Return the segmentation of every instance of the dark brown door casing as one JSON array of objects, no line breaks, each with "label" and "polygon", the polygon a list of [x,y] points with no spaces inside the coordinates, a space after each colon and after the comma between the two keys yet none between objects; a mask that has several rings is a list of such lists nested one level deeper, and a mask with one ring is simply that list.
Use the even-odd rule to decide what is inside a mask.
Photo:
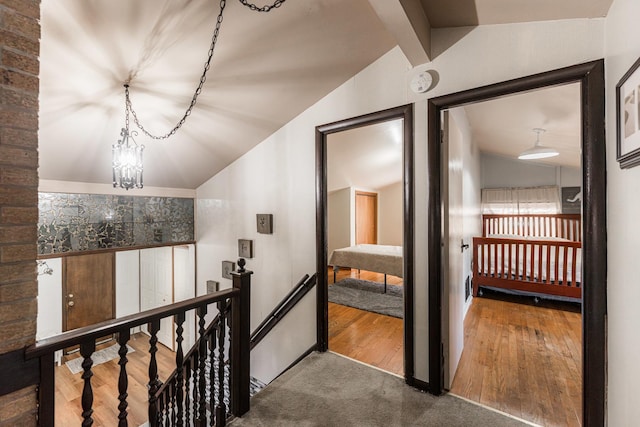
[{"label": "dark brown door casing", "polygon": [[403,279],[404,293],[404,359],[405,381],[410,384],[415,384],[414,371],[414,307],[413,303],[414,275],[414,147],[413,103],[316,127],[316,264],[317,283],[316,287],[317,307],[317,335],[316,350],[325,352],[328,348],[328,290],[327,269],[328,265],[327,198],[327,136],[332,133],[397,119],[403,119],[403,245],[404,275]]},{"label": "dark brown door casing", "polygon": [[604,59],[560,69],[429,99],[428,104],[428,174],[429,191],[428,214],[429,345],[429,391],[434,394],[442,394],[444,366],[442,359],[442,249],[442,173],[440,132],[441,128],[440,117],[443,110],[471,103],[550,86],[580,82],[582,95],[581,101],[583,190],[582,209],[583,215],[582,248],[584,285],[582,298],[583,362],[583,427],[605,426],[606,365],[606,284],[607,278],[606,183],[605,102]]}]

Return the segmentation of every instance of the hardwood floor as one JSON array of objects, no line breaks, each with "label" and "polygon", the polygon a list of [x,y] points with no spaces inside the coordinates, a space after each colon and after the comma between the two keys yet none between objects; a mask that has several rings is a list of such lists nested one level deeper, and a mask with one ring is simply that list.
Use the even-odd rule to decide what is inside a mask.
[{"label": "hardwood floor", "polygon": [[[148,395],[147,386],[148,382],[149,340],[147,335],[140,333],[132,336],[128,344],[136,351],[127,354],[128,361],[127,370],[129,379],[128,392],[128,421],[130,426],[138,426],[144,424],[148,418]],[[93,367],[92,385],[94,396],[94,425],[101,426],[117,425],[118,407],[118,379],[120,368],[116,359]],[[81,377],[81,373],[73,374],[64,363],[55,368],[56,393],[55,398],[55,426],[69,426],[82,424],[82,417],[81,396],[84,382]],[[158,343],[157,361],[160,380],[164,381],[175,368],[175,353]],[[76,353],[63,358],[63,362],[80,355]],[[102,346],[113,345],[115,340]]]},{"label": "hardwood floor", "polygon": [[[403,320],[401,319],[369,312],[329,302],[329,350],[333,351],[359,361],[402,376],[404,375],[403,356]],[[382,274],[372,272],[343,269],[337,274],[337,281],[347,277],[352,277],[381,282],[385,279]],[[391,285],[402,285],[402,279],[394,276],[387,276],[387,283]],[[329,270],[329,283],[333,284],[333,271]]]},{"label": "hardwood floor", "polygon": [[475,298],[465,320],[464,350],[451,389],[452,393],[544,426],[581,426],[582,371],[581,360],[581,314],[577,312],[486,298]]}]

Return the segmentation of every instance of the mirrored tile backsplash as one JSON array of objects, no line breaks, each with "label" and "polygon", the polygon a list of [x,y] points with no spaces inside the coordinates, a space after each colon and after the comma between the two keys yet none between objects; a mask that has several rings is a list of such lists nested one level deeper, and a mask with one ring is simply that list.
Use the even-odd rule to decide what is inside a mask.
[{"label": "mirrored tile backsplash", "polygon": [[135,246],[141,246],[194,241],[194,200],[189,198],[125,196],[111,195],[52,193],[39,193],[38,253],[42,255],[55,253]]}]

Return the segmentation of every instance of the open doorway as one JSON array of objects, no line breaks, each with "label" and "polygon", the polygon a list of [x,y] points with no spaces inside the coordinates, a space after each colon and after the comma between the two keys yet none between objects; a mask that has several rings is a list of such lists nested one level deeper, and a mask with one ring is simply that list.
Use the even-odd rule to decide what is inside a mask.
[{"label": "open doorway", "polygon": [[[442,127],[440,119],[442,111],[476,102],[498,98],[511,94],[575,82],[580,86],[581,109],[580,122],[582,134],[581,143],[582,195],[581,208],[583,216],[581,230],[576,237],[581,241],[582,263],[580,271],[579,288],[581,300],[582,354],[582,425],[604,425],[605,367],[606,260],[605,179],[604,106],[604,69],[602,60],[592,62],[429,100],[429,175],[430,187],[429,230],[430,240],[429,245],[430,377],[430,392],[440,394],[445,388],[445,365],[442,361],[445,353],[440,349],[450,337],[442,307],[448,284],[444,279],[446,267],[443,247],[448,246],[448,237],[443,234],[443,182],[448,171],[443,168],[443,155],[440,138]],[[575,270],[572,276],[563,276],[563,284],[575,283],[577,278]],[[485,264],[483,256],[479,256],[473,265],[474,270]],[[511,253],[500,250],[502,260],[511,259]],[[547,280],[559,274],[546,269]],[[537,274],[528,272],[520,275],[543,276],[540,267]],[[492,275],[496,275],[499,271],[494,269]]]},{"label": "open doorway", "polygon": [[402,204],[402,125],[402,118],[333,133],[327,136],[327,211],[328,247],[329,350],[398,375],[403,375],[403,296],[402,249],[403,243]]},{"label": "open doorway", "polygon": [[580,83],[570,83],[464,105],[443,111],[443,159],[449,172],[443,182],[444,205],[443,228],[449,239],[443,261],[449,270],[444,269],[444,318],[449,321],[445,328],[445,388],[454,394],[537,424],[572,426],[581,426],[582,361],[581,298],[581,148]]},{"label": "open doorway", "polygon": [[402,376],[412,376],[413,356],[413,207],[413,108],[409,105],[317,127],[317,162],[318,344],[321,351],[328,349]]}]

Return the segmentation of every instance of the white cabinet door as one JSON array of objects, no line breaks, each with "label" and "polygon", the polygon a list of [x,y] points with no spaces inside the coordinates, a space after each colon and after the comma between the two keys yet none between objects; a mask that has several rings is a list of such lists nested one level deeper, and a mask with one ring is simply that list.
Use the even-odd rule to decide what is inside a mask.
[{"label": "white cabinet door", "polygon": [[[116,318],[138,313],[140,312],[140,250],[132,250],[130,251],[120,251],[115,253],[115,269],[116,305],[115,310]],[[135,333],[140,332],[140,327],[132,328],[131,333]]]},{"label": "white cabinet door", "polygon": [[[174,298],[175,302],[181,301],[195,297],[195,248],[193,244],[180,246],[173,246],[174,284]],[[192,310],[187,313],[184,325],[183,339],[184,337],[183,348],[185,351],[194,345],[196,337],[196,321],[195,310]]]},{"label": "white cabinet door", "polygon": [[116,271],[115,275],[116,289],[116,319],[128,315],[140,312],[140,285],[139,281],[140,277],[140,250],[133,250],[131,251],[124,251],[116,252],[116,260],[115,265]]},{"label": "white cabinet door", "polygon": [[[160,247],[140,250],[140,310],[143,311],[171,304],[173,303],[173,252],[171,247]],[[173,350],[174,348],[174,341],[173,336],[174,330],[172,318],[166,318],[161,321],[160,330],[157,335],[159,342]]]}]

